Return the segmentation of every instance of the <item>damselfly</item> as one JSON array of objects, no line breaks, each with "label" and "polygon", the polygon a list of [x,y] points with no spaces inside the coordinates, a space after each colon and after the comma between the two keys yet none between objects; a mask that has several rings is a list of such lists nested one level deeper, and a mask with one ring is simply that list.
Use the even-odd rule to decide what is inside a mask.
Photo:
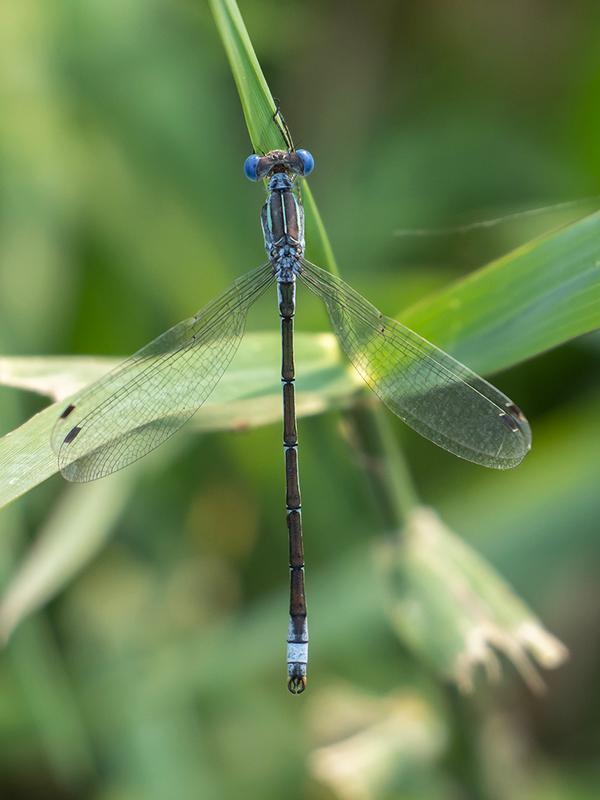
[{"label": "damselfly", "polygon": [[279,123],[288,148],[249,156],[243,167],[248,179],[268,181],[267,198],[260,217],[268,261],[235,281],[227,291],[190,318],[168,330],[106,376],[79,393],[67,405],[56,424],[52,440],[64,477],[81,483],[103,477],[139,459],[173,435],[209,397],[231,361],[241,341],[249,308],[272,284],[276,283],[282,338],[283,436],[285,459],[287,522],[289,537],[290,601],[287,647],[288,687],[294,694],[305,690],[308,658],[308,629],[305,597],[301,505],[298,469],[298,443],[295,407],[294,322],[297,280],[324,302],[341,346],[359,374],[390,410],[420,434],[454,454],[481,465],[501,469],[515,467],[531,448],[530,428],[520,409],[505,395],[456,360],[398,322],[383,315],[344,281],[305,259],[304,216],[298,182],[312,172],[315,163],[309,151],[294,148],[285,123]]}]

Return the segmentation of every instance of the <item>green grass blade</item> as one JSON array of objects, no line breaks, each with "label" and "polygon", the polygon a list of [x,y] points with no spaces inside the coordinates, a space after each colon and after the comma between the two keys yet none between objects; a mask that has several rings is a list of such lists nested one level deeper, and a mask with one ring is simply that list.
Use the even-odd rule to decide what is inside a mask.
[{"label": "green grass blade", "polygon": [[273,120],[276,106],[257,59],[239,10],[236,3],[231,0],[210,0],[211,9],[228,58],[240,98],[246,124],[252,144],[257,152],[267,152],[273,149],[285,149],[286,145],[280,130]]},{"label": "green grass blade", "polygon": [[489,373],[511,366],[585,333],[600,327],[600,211],[554,232],[526,244],[400,314],[399,318],[422,335],[447,350],[477,372]]},{"label": "green grass blade", "polygon": [[[211,9],[228,58],[241,103],[252,145],[256,152],[267,152],[273,149],[285,149],[286,145],[280,130],[273,118],[276,106],[255,53],[238,7],[234,0],[210,0]],[[337,274],[337,268],[332,249],[316,204],[306,181],[302,181],[302,193],[306,215],[307,245],[307,256]]]}]

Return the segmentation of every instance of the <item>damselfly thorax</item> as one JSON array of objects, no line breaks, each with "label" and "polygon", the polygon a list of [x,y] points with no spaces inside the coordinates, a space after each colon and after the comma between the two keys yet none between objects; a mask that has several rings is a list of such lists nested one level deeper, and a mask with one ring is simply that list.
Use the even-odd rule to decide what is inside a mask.
[{"label": "damselfly thorax", "polygon": [[261,213],[261,221],[266,251],[280,282],[293,281],[301,269],[300,261],[304,254],[304,212],[295,183],[296,177],[308,175],[313,169],[314,161],[311,155],[305,150],[291,151],[275,150],[263,156],[252,155],[245,162],[245,173],[252,181],[268,177],[268,196]]},{"label": "damselfly thorax", "polygon": [[269,180],[269,194],[261,213],[261,220],[266,251],[277,273],[278,281],[293,281],[301,269],[300,260],[304,254],[304,217],[303,208],[295,194],[289,176],[284,173],[277,173]]}]

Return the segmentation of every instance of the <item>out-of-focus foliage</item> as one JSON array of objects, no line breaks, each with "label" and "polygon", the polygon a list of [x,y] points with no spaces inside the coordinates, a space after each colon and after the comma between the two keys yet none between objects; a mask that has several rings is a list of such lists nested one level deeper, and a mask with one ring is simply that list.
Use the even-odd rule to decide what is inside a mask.
[{"label": "out-of-focus foliage", "polygon": [[[495,378],[526,410],[534,427],[534,450],[518,471],[502,476],[459,462],[397,425],[420,495],[500,571],[571,652],[571,663],[549,676],[547,696],[534,700],[516,678],[460,702],[401,646],[383,611],[386,596],[371,553],[383,523],[334,411],[301,420],[302,471],[311,630],[311,688],[299,702],[286,693],[282,682],[287,583],[279,425],[199,437],[191,429],[134,470],[101,485],[72,489],[56,478],[1,512],[0,573],[6,587],[29,543],[80,542],[79,561],[88,565],[55,600],[14,632],[0,664],[0,795],[13,798],[357,797],[596,798],[599,782],[596,754],[600,720],[593,698],[600,657],[598,630],[598,342],[588,337]],[[260,192],[240,175],[250,147],[225,57],[207,6],[188,0],[31,1],[0,6],[1,88],[0,344],[5,355],[126,354],[193,311],[264,257],[257,223]],[[314,151],[318,167],[310,181],[345,277],[389,314],[419,301],[424,295],[578,214],[574,209],[448,236],[394,236],[397,229],[445,227],[526,207],[597,194],[600,190],[598,83],[600,20],[596,3],[418,4],[278,3],[262,0],[240,5],[271,89],[280,98],[298,144]],[[16,427],[42,406],[36,397],[5,388],[0,395],[2,434]],[[44,601],[34,591],[43,583],[33,549],[12,609],[16,616]],[[308,332],[325,330],[323,310],[302,294],[297,327]],[[251,319],[255,331],[277,328],[273,298],[263,299]],[[50,577],[59,583],[75,570],[58,560]],[[463,318],[450,303],[450,338]],[[260,368],[278,374],[276,350]],[[477,368],[486,358],[471,347],[470,363]]]},{"label": "out-of-focus foliage", "polygon": [[567,656],[563,645],[541,628],[540,624],[514,595],[502,580],[483,561],[446,527],[431,509],[419,508],[414,510],[403,529],[399,544],[393,541],[380,549],[380,561],[391,589],[389,598],[390,614],[403,639],[435,669],[454,681],[465,693],[472,690],[477,667],[483,667],[490,681],[498,681],[502,670],[496,652],[510,659],[533,691],[543,691],[544,685],[532,664],[532,658],[548,668],[560,666]]}]

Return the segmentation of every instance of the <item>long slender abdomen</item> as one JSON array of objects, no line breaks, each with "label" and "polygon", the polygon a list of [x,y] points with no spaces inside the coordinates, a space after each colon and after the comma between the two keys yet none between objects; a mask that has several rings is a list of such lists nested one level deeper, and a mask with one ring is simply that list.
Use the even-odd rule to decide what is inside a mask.
[{"label": "long slender abdomen", "polygon": [[282,371],[285,469],[286,473],[286,505],[289,540],[290,603],[287,645],[288,687],[292,693],[301,693],[306,687],[308,652],[308,635],[304,580],[304,562],[302,532],[301,503],[298,464],[298,445],[295,407],[293,331],[295,308],[295,282],[279,282],[278,295],[282,334]]}]

